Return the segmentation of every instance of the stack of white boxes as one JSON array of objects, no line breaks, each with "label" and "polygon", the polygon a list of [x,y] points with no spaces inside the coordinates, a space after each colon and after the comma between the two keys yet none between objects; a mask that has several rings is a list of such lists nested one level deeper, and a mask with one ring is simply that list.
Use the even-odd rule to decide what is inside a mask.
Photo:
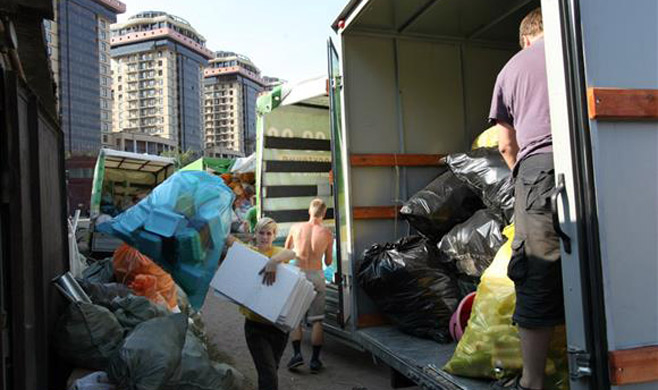
[{"label": "stack of white boxes", "polygon": [[282,264],[277,267],[275,283],[269,286],[263,283],[263,275],[259,273],[268,261],[267,257],[239,243],[235,243],[228,251],[225,259],[218,269],[211,282],[211,286],[219,294],[265,318],[280,328],[286,331],[294,329],[301,321],[316,294],[312,284],[298,268],[287,264]]}]

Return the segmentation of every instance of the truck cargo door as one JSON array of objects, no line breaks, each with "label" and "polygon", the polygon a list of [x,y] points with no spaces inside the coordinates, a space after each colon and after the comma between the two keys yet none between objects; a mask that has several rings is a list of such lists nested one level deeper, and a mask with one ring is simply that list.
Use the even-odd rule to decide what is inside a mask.
[{"label": "truck cargo door", "polygon": [[562,260],[570,365],[571,389],[609,389],[632,384],[633,389],[655,389],[658,384],[658,260],[658,222],[658,176],[655,169],[658,164],[658,110],[655,103],[658,98],[657,59],[658,35],[656,28],[658,15],[655,1],[620,2],[611,0],[542,0],[557,189],[553,196],[556,227],[562,238]]},{"label": "truck cargo door", "polygon": [[342,309],[341,318],[343,328],[349,323],[351,315],[352,285],[352,266],[349,255],[351,251],[348,246],[350,230],[348,226],[347,186],[348,186],[346,171],[347,152],[342,127],[342,98],[341,93],[342,89],[339,56],[330,38],[328,41],[329,79],[330,114],[331,132],[332,166],[334,193],[334,213],[336,228],[336,259],[340,278],[337,282],[341,287],[339,291],[339,305]]}]

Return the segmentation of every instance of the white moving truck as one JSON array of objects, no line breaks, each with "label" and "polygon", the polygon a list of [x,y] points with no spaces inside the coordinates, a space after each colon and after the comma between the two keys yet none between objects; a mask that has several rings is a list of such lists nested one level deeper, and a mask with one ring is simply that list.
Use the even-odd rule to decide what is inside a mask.
[{"label": "white moving truck", "polygon": [[382,321],[377,309],[353,279],[362,252],[374,243],[391,242],[408,233],[406,223],[397,219],[397,206],[427,184],[436,174],[441,155],[467,150],[475,136],[485,129],[495,77],[505,63],[519,50],[518,27],[523,16],[540,5],[543,9],[557,188],[553,197],[555,225],[562,238],[562,256],[571,389],[658,389],[658,177],[658,57],[657,6],[655,1],[571,0],[351,0],[333,24],[340,38],[341,56],[330,46],[330,89],[336,226],[340,249],[343,326],[352,339],[393,368],[397,375],[391,383],[401,385],[403,376],[427,389],[487,389],[490,383],[448,375],[441,368],[454,352],[455,344],[443,345],[405,335]]}]

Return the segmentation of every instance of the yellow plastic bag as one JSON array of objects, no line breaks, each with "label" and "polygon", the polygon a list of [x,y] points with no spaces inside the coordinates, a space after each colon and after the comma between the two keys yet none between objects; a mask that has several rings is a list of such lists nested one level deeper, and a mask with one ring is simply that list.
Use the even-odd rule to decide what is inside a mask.
[{"label": "yellow plastic bag", "polygon": [[485,147],[494,147],[498,146],[498,128],[494,127],[490,127],[490,128],[481,133],[474,141],[472,145],[472,149],[475,149]]},{"label": "yellow plastic bag", "polygon": [[[444,370],[452,374],[470,377],[495,379],[512,376],[522,371],[522,361],[518,328],[511,323],[515,305],[515,295],[514,284],[507,276],[507,269],[511,256],[511,245],[514,233],[514,224],[505,228],[503,234],[509,239],[498,251],[493,261],[483,274],[476,295],[471,316],[464,334],[459,342],[451,360],[445,365]],[[546,369],[545,389],[562,390],[568,389],[568,378],[566,354],[566,336],[564,326],[556,328],[552,339]]]}]

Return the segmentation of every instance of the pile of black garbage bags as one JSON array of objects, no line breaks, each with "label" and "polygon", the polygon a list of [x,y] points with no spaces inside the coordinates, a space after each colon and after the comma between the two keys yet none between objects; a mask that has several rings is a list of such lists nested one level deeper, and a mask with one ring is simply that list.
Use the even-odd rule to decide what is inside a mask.
[{"label": "pile of black garbage bags", "polygon": [[386,316],[403,331],[415,336],[432,339],[442,343],[451,341],[448,329],[450,319],[462,298],[476,290],[482,272],[488,267],[504,240],[502,228],[513,221],[514,187],[511,172],[496,148],[479,148],[468,152],[448,155],[439,175],[422,190],[415,194],[402,206],[400,213],[418,234],[405,237],[394,243],[376,244],[365,251],[357,275],[358,283]]},{"label": "pile of black garbage bags", "polygon": [[178,302],[185,310],[179,313],[173,313],[141,296],[133,295],[126,285],[112,282],[111,260],[104,260],[85,270],[83,278],[76,280],[93,303],[72,301],[58,321],[55,332],[55,346],[57,353],[75,367],[102,372],[104,378],[117,389],[164,390],[174,389],[197,390],[207,389],[236,390],[243,388],[244,377],[231,366],[211,360],[203,340],[203,330],[191,319],[190,306],[184,304],[184,294]]}]

